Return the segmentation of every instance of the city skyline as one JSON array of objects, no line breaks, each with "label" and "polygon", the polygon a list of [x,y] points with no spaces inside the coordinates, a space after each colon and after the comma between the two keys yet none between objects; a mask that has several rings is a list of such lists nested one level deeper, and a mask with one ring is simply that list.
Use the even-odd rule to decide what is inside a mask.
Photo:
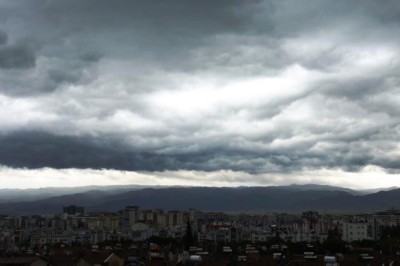
[{"label": "city skyline", "polygon": [[22,1],[0,1],[0,170],[1,188],[34,188],[41,187],[133,184],[173,186],[260,186],[315,183],[360,189],[400,186],[399,105],[400,101],[399,70],[400,2],[389,0],[380,2],[348,0],[330,1],[261,0],[257,1],[114,1],[92,0],[48,1],[44,0]]}]

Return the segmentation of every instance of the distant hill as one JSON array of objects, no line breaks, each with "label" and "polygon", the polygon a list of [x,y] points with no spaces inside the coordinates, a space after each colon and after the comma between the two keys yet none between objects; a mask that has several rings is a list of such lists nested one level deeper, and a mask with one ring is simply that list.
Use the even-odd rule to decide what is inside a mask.
[{"label": "distant hill", "polygon": [[[94,190],[113,192],[117,193],[137,190],[145,188],[167,188],[172,186],[152,186],[130,185],[97,186],[70,187],[48,187],[33,189],[0,189],[0,202],[36,201],[37,200],[64,195],[82,193]],[[335,186],[312,184],[306,184],[302,185],[294,184],[286,186],[272,186],[276,188],[278,187],[284,189],[300,191],[316,190],[321,191],[344,191],[354,195],[362,195],[374,193],[381,191],[387,191],[397,189],[397,187],[384,188],[364,190],[354,190]]]},{"label": "distant hill", "polygon": [[[94,190],[114,192],[131,191],[150,187],[151,186],[129,185],[124,185],[102,186],[96,186],[92,186],[72,187],[51,187],[24,189],[0,189],[0,201],[3,202],[33,201],[57,196],[73,194],[86,192]],[[163,186],[156,186],[160,188]]]},{"label": "distant hill", "polygon": [[186,210],[190,208],[194,208],[205,211],[246,212],[259,212],[290,211],[295,212],[307,210],[316,210],[329,212],[336,211],[361,211],[384,210],[392,207],[400,208],[400,189],[379,192],[366,195],[358,195],[338,189],[317,187],[295,186],[221,188],[209,187],[184,187],[148,188],[129,190],[93,190],[80,193],[64,195],[29,201],[9,202],[0,204],[0,213],[9,214],[33,214],[60,213],[63,205],[73,204],[83,206],[89,211],[117,211],[129,205],[139,205],[142,209],[153,208]]},{"label": "distant hill", "polygon": [[[312,190],[321,191],[342,191],[347,192],[353,195],[355,195],[370,194],[364,190],[354,190],[352,189],[335,186],[326,185],[312,184],[290,184],[292,185],[284,186],[278,186],[281,188],[285,188],[293,190],[306,191]],[[378,189],[375,191],[371,191],[371,193],[377,192],[382,190],[384,189]]]}]

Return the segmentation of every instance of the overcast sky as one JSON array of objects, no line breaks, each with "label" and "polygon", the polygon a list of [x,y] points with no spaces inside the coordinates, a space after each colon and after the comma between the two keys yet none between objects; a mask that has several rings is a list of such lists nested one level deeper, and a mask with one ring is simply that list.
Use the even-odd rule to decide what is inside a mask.
[{"label": "overcast sky", "polygon": [[400,2],[396,0],[303,0],[218,0],[171,1],[41,0],[1,0],[0,5],[0,169],[1,187],[75,186],[93,184],[215,185],[220,186],[255,185],[275,185],[297,183],[318,183],[360,188],[400,186],[400,65]]}]

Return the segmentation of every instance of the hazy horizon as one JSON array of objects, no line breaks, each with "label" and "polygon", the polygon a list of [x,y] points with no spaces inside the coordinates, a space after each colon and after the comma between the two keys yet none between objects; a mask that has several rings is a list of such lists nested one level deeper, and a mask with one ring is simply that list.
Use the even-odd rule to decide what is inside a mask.
[{"label": "hazy horizon", "polygon": [[46,0],[19,1],[5,0],[0,2],[0,172],[1,188],[62,187],[129,184],[173,186],[261,186],[299,184],[322,184],[357,189],[367,189],[400,186],[400,77],[398,73],[400,62],[400,1],[390,0],[381,2],[346,0],[331,1],[277,0],[166,1]]}]

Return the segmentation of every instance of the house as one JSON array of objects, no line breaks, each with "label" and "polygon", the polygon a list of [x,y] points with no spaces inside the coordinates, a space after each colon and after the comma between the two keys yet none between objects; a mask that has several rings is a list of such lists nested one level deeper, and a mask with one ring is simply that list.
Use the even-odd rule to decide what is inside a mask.
[{"label": "house", "polygon": [[78,259],[76,265],[79,266],[101,266],[105,265],[110,266],[121,266],[125,265],[123,259],[113,253],[109,254],[108,252],[93,252],[91,253],[86,255]]}]

